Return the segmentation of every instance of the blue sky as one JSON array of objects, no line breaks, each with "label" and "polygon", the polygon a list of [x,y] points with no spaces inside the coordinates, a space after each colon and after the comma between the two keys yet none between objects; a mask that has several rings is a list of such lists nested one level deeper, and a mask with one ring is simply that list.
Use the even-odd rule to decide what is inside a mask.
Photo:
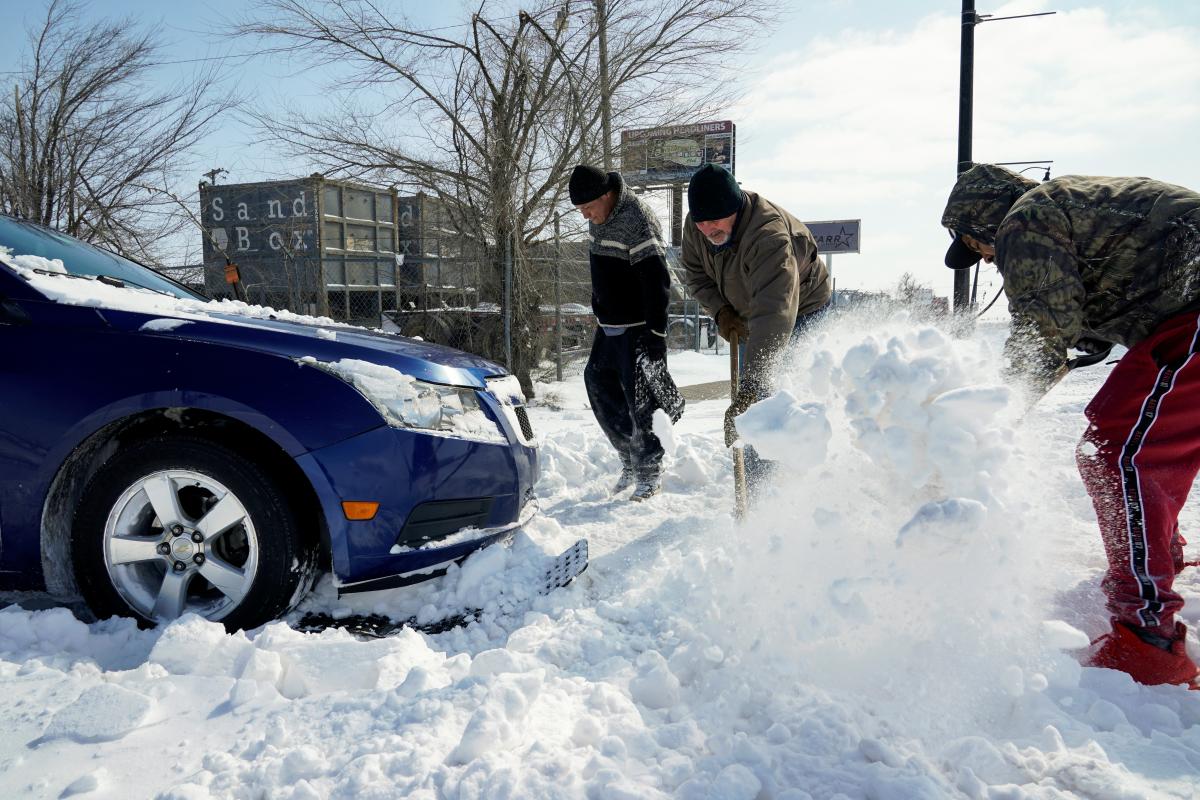
[{"label": "blue sky", "polygon": [[[947,238],[938,221],[955,172],[958,116],[959,3],[825,1],[805,4],[806,12],[787,21],[781,33],[797,44],[789,50],[776,35],[760,55],[745,105],[733,113],[739,124],[739,179],[782,203],[804,220],[862,218],[862,253],[837,257],[833,266],[840,287],[867,288],[892,285],[906,271],[945,295],[953,282],[940,260]],[[1200,163],[1194,143],[1200,140],[1200,2],[1025,2],[976,3],[979,12],[1000,16],[1056,10],[1056,16],[988,23],[975,28],[974,158],[978,161],[1054,160],[1052,174],[1147,175],[1200,190]],[[980,292],[999,291],[998,276],[986,267]]]},{"label": "blue sky", "polygon": [[[774,31],[745,56],[738,72],[747,100],[724,116],[738,123],[738,180],[808,220],[862,218],[862,254],[838,256],[832,267],[840,288],[892,288],[905,271],[947,295],[953,280],[940,262],[946,236],[937,222],[953,179],[956,155],[960,1],[952,0],[795,0]],[[1056,10],[1054,17],[988,23],[976,28],[974,151],[975,160],[1006,161],[1053,159],[1052,174],[1145,174],[1200,190],[1200,3],[1193,0],[1019,0],[993,3],[977,0],[978,11],[998,16]],[[245,44],[228,40],[223,31],[250,3],[230,0],[202,0],[174,7],[148,0],[98,0],[88,6],[92,16],[128,16],[163,25],[172,61],[218,57],[241,51]],[[224,61],[229,87],[263,105],[324,103],[319,74],[300,74],[299,64],[255,58],[245,62]],[[228,169],[230,182],[285,177],[290,171],[268,142],[255,142],[243,126],[233,122],[204,142],[195,162],[196,177],[216,165]],[[15,66],[23,43],[25,21],[41,12],[33,3],[0,5],[0,79]],[[454,24],[470,13],[463,4],[397,3],[427,26]],[[999,281],[985,273],[981,292],[998,291]],[[180,76],[207,62],[170,65]]]}]

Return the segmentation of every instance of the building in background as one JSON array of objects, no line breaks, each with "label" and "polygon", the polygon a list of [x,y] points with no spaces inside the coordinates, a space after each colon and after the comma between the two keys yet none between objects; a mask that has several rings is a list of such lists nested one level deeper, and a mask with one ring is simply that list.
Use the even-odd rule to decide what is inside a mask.
[{"label": "building in background", "polygon": [[[429,195],[420,192],[415,196],[399,198],[398,217],[399,242],[397,251],[404,261],[399,301],[395,309],[402,313],[447,308],[463,309],[477,307],[485,298],[480,297],[481,288],[485,286],[486,249],[472,236],[463,232],[453,219],[445,205]],[[492,292],[497,295],[486,299],[494,302],[499,299],[499,292]]]},{"label": "building in background", "polygon": [[[428,194],[400,197],[396,191],[313,175],[296,180],[200,186],[204,266],[179,270],[177,278],[200,286],[209,297],[237,299],[234,287],[227,282],[227,264],[235,263],[246,302],[395,332],[455,347],[502,362],[509,328],[536,339],[537,360],[560,374],[565,362],[585,357],[596,328],[590,306],[591,290],[587,240],[581,237],[576,214],[547,230],[548,236],[528,244],[515,268],[523,269],[525,284],[538,300],[534,318],[517,323],[505,319],[503,275],[487,245],[455,220],[448,206]],[[715,333],[694,300],[687,299],[677,275],[678,248],[671,247],[668,259],[675,273],[669,334],[673,348],[712,347]]]},{"label": "building in background", "polygon": [[200,183],[201,220],[204,231],[203,252],[205,292],[213,297],[236,297],[232,286],[226,282],[226,264],[235,263],[248,302],[372,326],[380,326],[384,311],[397,307],[399,288],[414,279],[405,275],[399,249],[398,198],[395,191],[313,176],[285,181],[219,185]]}]

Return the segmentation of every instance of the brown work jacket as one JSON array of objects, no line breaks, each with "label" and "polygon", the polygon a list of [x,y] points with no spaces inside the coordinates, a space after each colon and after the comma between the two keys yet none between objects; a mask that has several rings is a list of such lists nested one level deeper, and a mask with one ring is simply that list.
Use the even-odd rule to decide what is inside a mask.
[{"label": "brown work jacket", "polygon": [[831,291],[828,269],[817,253],[816,242],[807,227],[785,210],[753,192],[746,191],[744,204],[734,227],[732,246],[715,252],[688,215],[684,223],[681,261],[684,268],[684,281],[688,289],[712,317],[726,304],[732,306],[747,322],[750,334],[745,357],[746,375],[766,384],[773,356],[787,343],[798,316],[819,310],[829,302]]}]

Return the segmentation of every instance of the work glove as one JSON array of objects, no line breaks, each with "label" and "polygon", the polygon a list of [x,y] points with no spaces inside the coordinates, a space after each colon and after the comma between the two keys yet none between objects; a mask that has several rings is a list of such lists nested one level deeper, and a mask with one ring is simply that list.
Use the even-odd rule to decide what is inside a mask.
[{"label": "work glove", "polygon": [[647,330],[640,336],[639,346],[649,357],[658,359],[665,358],[667,349],[666,338],[651,330]]},{"label": "work glove", "polygon": [[731,447],[739,438],[735,423],[736,417],[742,414],[755,402],[759,399],[757,392],[749,382],[744,382],[740,388],[737,396],[731,403],[724,415],[724,430],[726,447]]},{"label": "work glove", "polygon": [[1080,339],[1073,345],[1073,349],[1083,354],[1067,360],[1067,369],[1073,369],[1093,365],[1105,360],[1111,352],[1114,346],[1111,342],[1093,338],[1085,337]]},{"label": "work glove", "polygon": [[741,340],[745,341],[749,335],[748,327],[746,322],[731,305],[726,304],[717,312],[716,321],[720,335],[727,341],[731,341],[731,334],[736,333]]}]

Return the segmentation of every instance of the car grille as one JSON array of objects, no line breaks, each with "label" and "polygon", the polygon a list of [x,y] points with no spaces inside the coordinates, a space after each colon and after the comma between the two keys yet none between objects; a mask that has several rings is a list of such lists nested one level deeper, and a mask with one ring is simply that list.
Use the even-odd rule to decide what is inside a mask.
[{"label": "car grille", "polygon": [[534,437],[533,431],[525,406],[516,406],[514,410],[521,429],[523,437],[527,440],[532,441]]},{"label": "car grille", "polygon": [[431,541],[441,539],[466,527],[485,527],[490,516],[494,498],[486,497],[447,501],[428,501],[415,506],[395,542],[401,546],[418,547]]}]

